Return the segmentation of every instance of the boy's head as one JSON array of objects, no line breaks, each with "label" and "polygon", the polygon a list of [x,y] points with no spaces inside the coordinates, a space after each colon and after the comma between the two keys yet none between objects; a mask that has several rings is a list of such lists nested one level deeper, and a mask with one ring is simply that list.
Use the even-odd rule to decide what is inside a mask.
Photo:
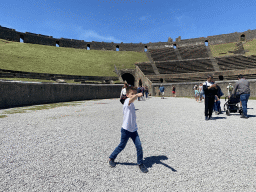
[{"label": "boy's head", "polygon": [[135,87],[130,87],[132,86],[128,87],[127,86],[126,93],[127,97],[130,97],[137,94],[137,88]]}]

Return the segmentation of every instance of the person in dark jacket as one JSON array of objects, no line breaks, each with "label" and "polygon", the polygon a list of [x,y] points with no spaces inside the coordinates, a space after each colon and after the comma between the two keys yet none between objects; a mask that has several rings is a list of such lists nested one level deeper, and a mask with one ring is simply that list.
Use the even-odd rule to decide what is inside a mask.
[{"label": "person in dark jacket", "polygon": [[215,83],[214,85],[213,78],[211,75],[209,75],[206,82],[204,82],[203,87],[203,88],[205,95],[205,120],[211,120],[212,118],[213,107],[214,105],[215,95],[217,95],[217,87]]},{"label": "person in dark jacket", "polygon": [[221,113],[220,99],[222,95],[223,97],[223,91],[222,93],[220,86],[219,88],[218,84],[216,84],[217,90],[217,95],[215,95],[214,108],[215,114],[218,115]]}]

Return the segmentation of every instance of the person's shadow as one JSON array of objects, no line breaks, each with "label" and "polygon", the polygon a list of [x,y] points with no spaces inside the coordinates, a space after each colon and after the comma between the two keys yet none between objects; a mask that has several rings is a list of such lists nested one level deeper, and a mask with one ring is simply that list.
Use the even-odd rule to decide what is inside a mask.
[{"label": "person's shadow", "polygon": [[[177,170],[176,170],[170,166],[160,161],[163,160],[167,160],[168,158],[167,156],[161,155],[159,156],[154,156],[146,157],[144,161],[143,160],[144,165],[148,168],[152,167],[155,164],[160,164],[170,169],[174,172],[177,172]],[[116,164],[127,165],[131,165],[133,166],[138,164],[135,163],[122,163],[116,162]]]},{"label": "person's shadow", "polygon": [[168,157],[163,155],[159,155],[161,156],[154,156],[146,157],[144,161],[145,166],[147,167],[151,167],[155,164],[160,164],[170,169],[174,172],[177,172],[177,170],[176,170],[172,167],[162,162],[161,160],[168,160]]}]

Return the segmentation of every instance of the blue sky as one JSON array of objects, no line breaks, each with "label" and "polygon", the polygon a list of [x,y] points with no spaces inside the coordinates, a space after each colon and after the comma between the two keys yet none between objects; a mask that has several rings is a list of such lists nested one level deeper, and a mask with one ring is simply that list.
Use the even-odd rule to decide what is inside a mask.
[{"label": "blue sky", "polygon": [[160,42],[166,42],[170,36],[174,41],[179,35],[183,39],[194,38],[236,32],[242,32],[251,29],[256,29],[256,1],[250,0],[213,0],[209,1],[205,0],[194,0],[192,1],[186,0],[86,0],[9,0],[1,2],[0,11],[0,25],[6,27],[12,28],[22,32],[29,32],[52,36],[56,38],[66,38],[83,40],[87,41],[137,43]]}]

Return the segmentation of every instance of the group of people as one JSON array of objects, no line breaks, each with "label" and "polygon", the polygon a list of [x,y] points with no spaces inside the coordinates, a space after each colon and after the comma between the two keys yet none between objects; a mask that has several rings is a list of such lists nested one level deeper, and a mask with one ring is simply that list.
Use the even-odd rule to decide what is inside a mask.
[{"label": "group of people", "polygon": [[[205,120],[210,120],[212,119],[212,115],[213,109],[218,112],[220,112],[220,98],[223,94],[220,88],[217,84],[214,83],[213,78],[211,75],[209,75],[206,82],[205,81],[203,85],[203,89],[205,96]],[[228,86],[227,87],[229,96],[234,95],[240,98],[241,106],[242,104],[242,109],[243,113],[241,114],[241,118],[245,118],[246,119],[248,118],[247,111],[247,106],[248,100],[250,96],[250,83],[242,76],[244,75],[240,75],[238,77],[238,81],[236,82],[235,87],[233,87],[230,82]]]},{"label": "group of people", "polygon": [[[161,99],[164,99],[164,91],[165,89],[163,85],[161,84],[159,88],[159,92],[161,96]],[[173,97],[176,97],[176,88],[173,84],[172,89],[172,93]]]},{"label": "group of people", "polygon": [[193,89],[195,94],[195,100],[198,102],[202,102],[202,101],[205,97],[203,89],[203,85],[202,83],[199,84],[199,88],[196,84]]},{"label": "group of people", "polygon": [[[148,86],[139,86],[137,89],[137,93],[142,93],[142,96],[140,97],[138,97],[138,101],[144,100],[148,98],[149,93],[148,90]],[[126,89],[129,87],[131,87],[131,85],[129,85],[126,83],[124,83],[124,87],[123,85],[120,95],[120,101],[123,105],[124,103],[124,102],[127,97],[127,93]]]},{"label": "group of people", "polygon": [[138,97],[138,101],[144,100],[148,98],[148,94],[149,94],[148,90],[148,86],[142,86],[140,85],[137,89],[137,93],[142,93],[142,97]]},{"label": "group of people", "polygon": [[[122,97],[126,97],[123,101],[123,122],[121,130],[121,139],[120,143],[114,150],[109,157],[109,164],[113,169],[116,165],[115,159],[118,155],[125,147],[130,137],[132,139],[135,145],[137,152],[137,163],[139,168],[143,173],[147,173],[148,171],[147,167],[143,163],[143,152],[141,143],[140,138],[137,131],[138,127],[136,121],[135,107],[133,103],[136,99],[142,97],[144,92],[147,98],[148,91],[147,87],[143,88],[141,86],[137,89],[134,87],[125,84],[121,92],[120,100],[121,102]],[[195,88],[197,90],[200,90],[199,95],[202,93],[204,94],[205,102],[205,120],[209,120],[212,119],[212,115],[214,104],[218,100],[220,99],[222,92],[219,86],[215,84],[211,75],[209,75],[204,83],[199,85],[199,89]],[[235,94],[239,95],[242,104],[243,112],[241,118],[248,118],[247,111],[247,103],[250,96],[250,85],[248,81],[244,79],[242,75],[238,75],[238,81],[230,94]],[[164,87],[161,85],[159,89],[162,94],[162,98],[164,95]],[[173,85],[173,94],[175,94],[175,88]],[[195,91],[197,95],[199,93]]]}]

